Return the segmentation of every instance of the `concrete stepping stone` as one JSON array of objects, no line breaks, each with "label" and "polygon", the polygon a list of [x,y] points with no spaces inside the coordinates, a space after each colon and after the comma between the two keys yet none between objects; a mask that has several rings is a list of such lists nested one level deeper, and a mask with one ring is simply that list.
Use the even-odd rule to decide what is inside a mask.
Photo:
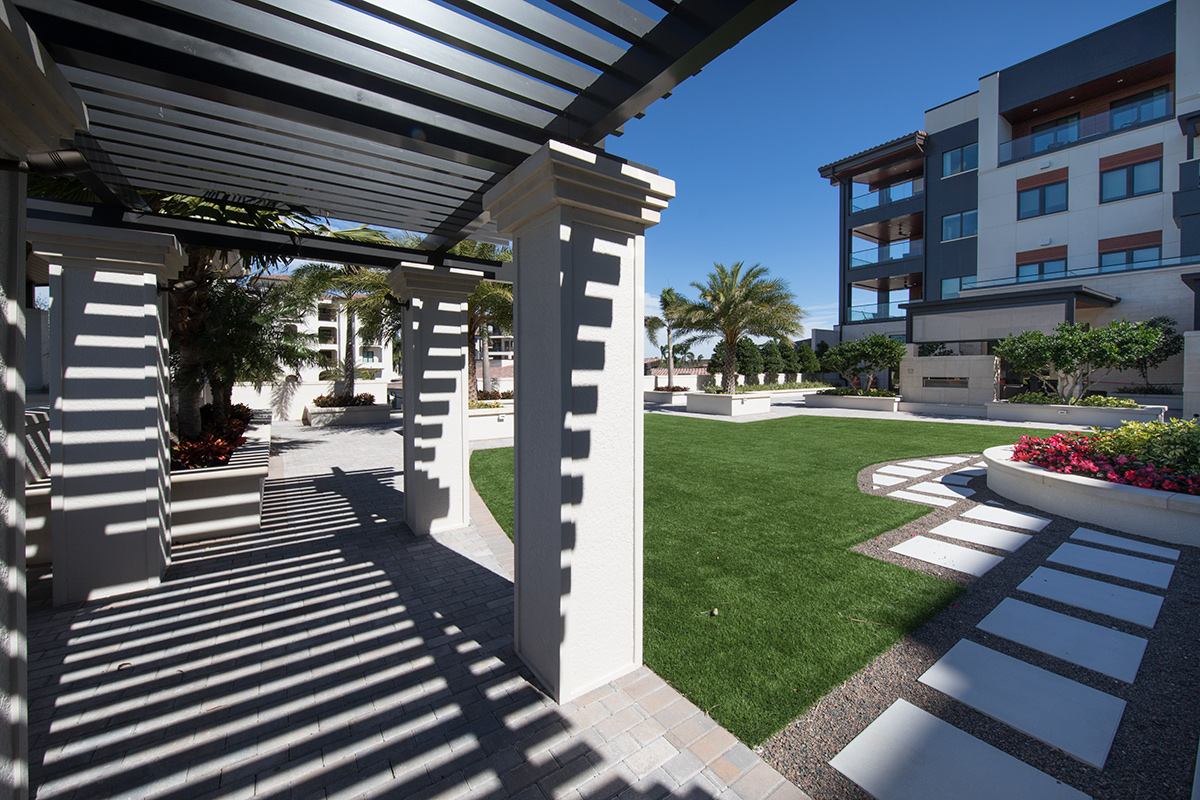
[{"label": "concrete stepping stone", "polygon": [[931,533],[1009,552],[1013,552],[1029,541],[1032,536],[1011,531],[959,520],[951,520],[932,529]]},{"label": "concrete stepping stone", "polygon": [[958,800],[969,797],[975,800],[1011,800],[1015,798],[1036,798],[1040,800],[1088,800],[1086,795],[1013,757],[983,742],[903,699],[898,699],[828,763],[878,800]]},{"label": "concrete stepping stone", "polygon": [[943,470],[949,465],[931,460],[918,460],[899,462],[900,466],[932,470]]},{"label": "concrete stepping stone", "polygon": [[878,468],[877,472],[892,475],[898,475],[907,478],[912,478],[921,477],[927,475],[929,471],[891,465]]},{"label": "concrete stepping stone", "polygon": [[980,477],[987,474],[987,468],[963,468],[965,469],[960,469],[950,474],[972,477]]},{"label": "concrete stepping stone", "polygon": [[978,461],[980,462],[975,462],[969,465],[970,467],[977,468],[981,468],[986,469],[987,465],[985,461]]},{"label": "concrete stepping stone", "polygon": [[877,473],[872,476],[873,485],[878,486],[892,486],[906,482],[907,479],[899,476],[883,475]]},{"label": "concrete stepping stone", "polygon": [[898,490],[887,494],[891,497],[931,505],[942,507],[946,507],[954,505],[957,501],[926,494],[920,494],[903,490]]},{"label": "concrete stepping stone", "polygon": [[946,462],[950,464],[959,464],[970,460],[970,457],[952,456],[947,456],[943,457],[932,457],[926,460],[938,462]]},{"label": "concrete stepping stone", "polygon": [[952,473],[940,477],[936,479],[943,484],[959,486],[966,486],[972,480],[972,476],[965,475],[960,473]]},{"label": "concrete stepping stone", "polygon": [[1093,530],[1085,527],[1080,527],[1069,538],[1089,543],[1104,545],[1110,547],[1162,558],[1177,562],[1181,551],[1138,541]]},{"label": "concrete stepping stone", "polygon": [[919,678],[921,682],[989,716],[1066,753],[1091,766],[1102,770],[1125,707],[1125,701],[1069,679],[969,641],[963,639]]},{"label": "concrete stepping stone", "polygon": [[1034,532],[1039,532],[1050,524],[1051,520],[1043,517],[1031,514],[982,506],[978,506],[963,514],[963,517],[980,521],[1017,528]]},{"label": "concrete stepping stone", "polygon": [[889,549],[893,552],[970,575],[980,577],[1002,561],[1004,557],[969,548],[920,536],[915,536]]},{"label": "concrete stepping stone", "polygon": [[1161,596],[1113,584],[1044,567],[1039,567],[1016,589],[1035,595],[1151,628],[1154,627],[1163,600]]},{"label": "concrete stepping stone", "polygon": [[1046,559],[1050,562],[1061,564],[1140,583],[1164,589],[1168,587],[1174,569],[1173,565],[1129,555],[1100,550],[1067,542],[1062,544]]},{"label": "concrete stepping stone", "polygon": [[975,494],[974,490],[961,487],[955,487],[946,485],[936,481],[927,481],[908,487],[913,491],[919,491],[955,499],[961,499],[970,497]]},{"label": "concrete stepping stone", "polygon": [[1011,598],[1006,598],[976,626],[980,629],[1041,652],[1129,683],[1134,681],[1147,644],[1145,639]]}]

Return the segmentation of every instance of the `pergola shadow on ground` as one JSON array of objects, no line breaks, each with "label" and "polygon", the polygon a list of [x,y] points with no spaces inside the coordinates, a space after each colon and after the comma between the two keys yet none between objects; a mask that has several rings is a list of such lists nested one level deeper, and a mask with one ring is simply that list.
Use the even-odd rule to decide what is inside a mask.
[{"label": "pergola shadow on ground", "polygon": [[[349,431],[312,431],[285,424],[267,488],[262,532],[179,546],[161,586],[108,602],[30,613],[30,678],[31,788],[38,798],[117,796],[146,798],[424,796],[652,798],[803,796],[744,747],[646,669],[561,706],[537,688],[513,648],[513,583],[486,547],[469,547],[477,528],[436,537],[413,535],[403,523],[402,475],[389,465],[365,466],[402,443],[390,426]],[[340,452],[342,465],[314,466]]]}]

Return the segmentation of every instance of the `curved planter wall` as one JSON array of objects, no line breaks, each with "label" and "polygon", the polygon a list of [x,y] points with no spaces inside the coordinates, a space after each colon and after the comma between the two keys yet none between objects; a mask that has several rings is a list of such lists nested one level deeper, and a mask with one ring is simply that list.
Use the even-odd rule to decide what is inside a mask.
[{"label": "curved planter wall", "polygon": [[1077,425],[1083,427],[1119,427],[1124,421],[1162,421],[1166,410],[1166,406],[1147,406],[1136,409],[1057,405],[1041,405],[1001,402],[985,403],[985,415],[987,419]]},{"label": "curved planter wall", "polygon": [[510,404],[508,407],[475,409],[468,410],[468,434],[470,440],[509,438],[514,437],[514,409]]},{"label": "curved planter wall", "polygon": [[176,470],[171,472],[171,538],[173,542],[188,542],[258,531],[261,526],[262,497],[269,464],[271,425],[270,412],[257,412],[254,423],[246,431],[246,441],[224,466],[190,470]]},{"label": "curved planter wall", "polygon": [[305,406],[302,420],[303,424],[315,427],[336,426],[350,426],[386,423],[390,421],[390,405],[377,403],[370,406],[353,406],[321,408]]},{"label": "curved planter wall", "polygon": [[1030,464],[1011,460],[1012,446],[989,448],[983,455],[988,467],[987,482],[989,489],[1013,501],[1067,517],[1162,541],[1192,546],[1200,545],[1200,497],[1116,484],[1085,477],[1055,473]]},{"label": "curved planter wall", "polygon": [[688,396],[688,392],[671,392],[660,390],[646,390],[644,393],[644,402],[648,402],[660,404],[673,405],[683,404]]},{"label": "curved planter wall", "polygon": [[728,394],[713,394],[696,392],[687,394],[687,412],[694,413],[727,416],[738,416],[765,413],[769,412],[771,399],[770,392],[758,392],[732,395]]},{"label": "curved planter wall", "polygon": [[898,410],[898,406],[901,401],[901,397],[874,397],[831,395],[814,394],[805,398],[805,406],[813,408],[843,408],[860,410],[894,412]]}]

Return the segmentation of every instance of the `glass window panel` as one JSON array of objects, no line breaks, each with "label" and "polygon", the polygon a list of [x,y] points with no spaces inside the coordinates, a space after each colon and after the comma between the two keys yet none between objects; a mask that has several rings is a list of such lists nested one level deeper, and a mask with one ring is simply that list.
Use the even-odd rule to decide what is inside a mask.
[{"label": "glass window panel", "polygon": [[1044,205],[1042,213],[1047,214],[1055,213],[1067,210],[1067,182],[1044,186]]},{"label": "glass window panel", "polygon": [[964,147],[962,151],[962,168],[964,171],[978,169],[978,143],[973,143]]},{"label": "glass window panel", "polygon": [[1130,261],[1134,262],[1157,261],[1160,257],[1160,247],[1156,247],[1135,249],[1131,251]]},{"label": "glass window panel", "polygon": [[978,230],[977,225],[977,210],[971,210],[962,212],[962,236],[972,236],[977,235]]},{"label": "glass window panel", "polygon": [[942,228],[942,241],[960,238],[962,235],[962,218],[960,214],[954,214],[943,217]]},{"label": "glass window panel", "polygon": [[1038,216],[1040,212],[1039,207],[1039,191],[1035,189],[1020,192],[1018,195],[1018,219],[1023,219]]},{"label": "glass window panel", "polygon": [[963,289],[971,289],[976,286],[977,276],[965,276],[960,279],[961,287]]},{"label": "glass window panel", "polygon": [[1100,255],[1100,264],[1102,272],[1120,271],[1124,268],[1129,254],[1128,251],[1119,251],[1117,252],[1104,253]]},{"label": "glass window panel", "polygon": [[1127,196],[1127,170],[1123,168],[1102,173],[1101,178],[1101,203],[1121,199]]},{"label": "glass window panel", "polygon": [[1042,273],[1047,276],[1054,275],[1063,275],[1066,271],[1066,261],[1062,259],[1043,262],[1042,267]]},{"label": "glass window panel", "polygon": [[1161,190],[1161,161],[1154,161],[1132,166],[1133,178],[1133,195],[1152,194]]},{"label": "glass window panel", "polygon": [[955,174],[959,172],[963,169],[962,162],[962,153],[961,149],[956,149],[945,153],[943,157],[943,176],[947,176]]},{"label": "glass window panel", "polygon": [[1028,282],[1037,280],[1039,273],[1039,264],[1036,263],[1032,264],[1018,265],[1017,272],[1018,282]]},{"label": "glass window panel", "polygon": [[943,279],[941,283],[942,291],[942,299],[952,299],[958,297],[960,284],[960,278],[951,278],[949,279]]}]

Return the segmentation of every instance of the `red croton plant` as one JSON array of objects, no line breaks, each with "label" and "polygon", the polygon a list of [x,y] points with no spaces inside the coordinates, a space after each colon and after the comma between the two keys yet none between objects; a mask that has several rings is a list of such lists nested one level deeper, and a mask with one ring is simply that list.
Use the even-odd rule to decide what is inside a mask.
[{"label": "red croton plant", "polygon": [[171,449],[172,469],[196,469],[223,465],[227,463],[235,450],[246,441],[243,435],[253,417],[253,410],[242,404],[231,406],[227,427],[221,431],[212,430],[209,421],[205,419],[205,429],[200,436],[173,443]]},{"label": "red croton plant", "polygon": [[1123,455],[1111,456],[1099,452],[1092,446],[1092,437],[1076,433],[1063,433],[1044,438],[1022,436],[1014,447],[1012,460],[1029,463],[1053,472],[1084,476],[1120,484],[1200,496],[1200,474],[1183,474],[1148,463],[1141,463]]}]

